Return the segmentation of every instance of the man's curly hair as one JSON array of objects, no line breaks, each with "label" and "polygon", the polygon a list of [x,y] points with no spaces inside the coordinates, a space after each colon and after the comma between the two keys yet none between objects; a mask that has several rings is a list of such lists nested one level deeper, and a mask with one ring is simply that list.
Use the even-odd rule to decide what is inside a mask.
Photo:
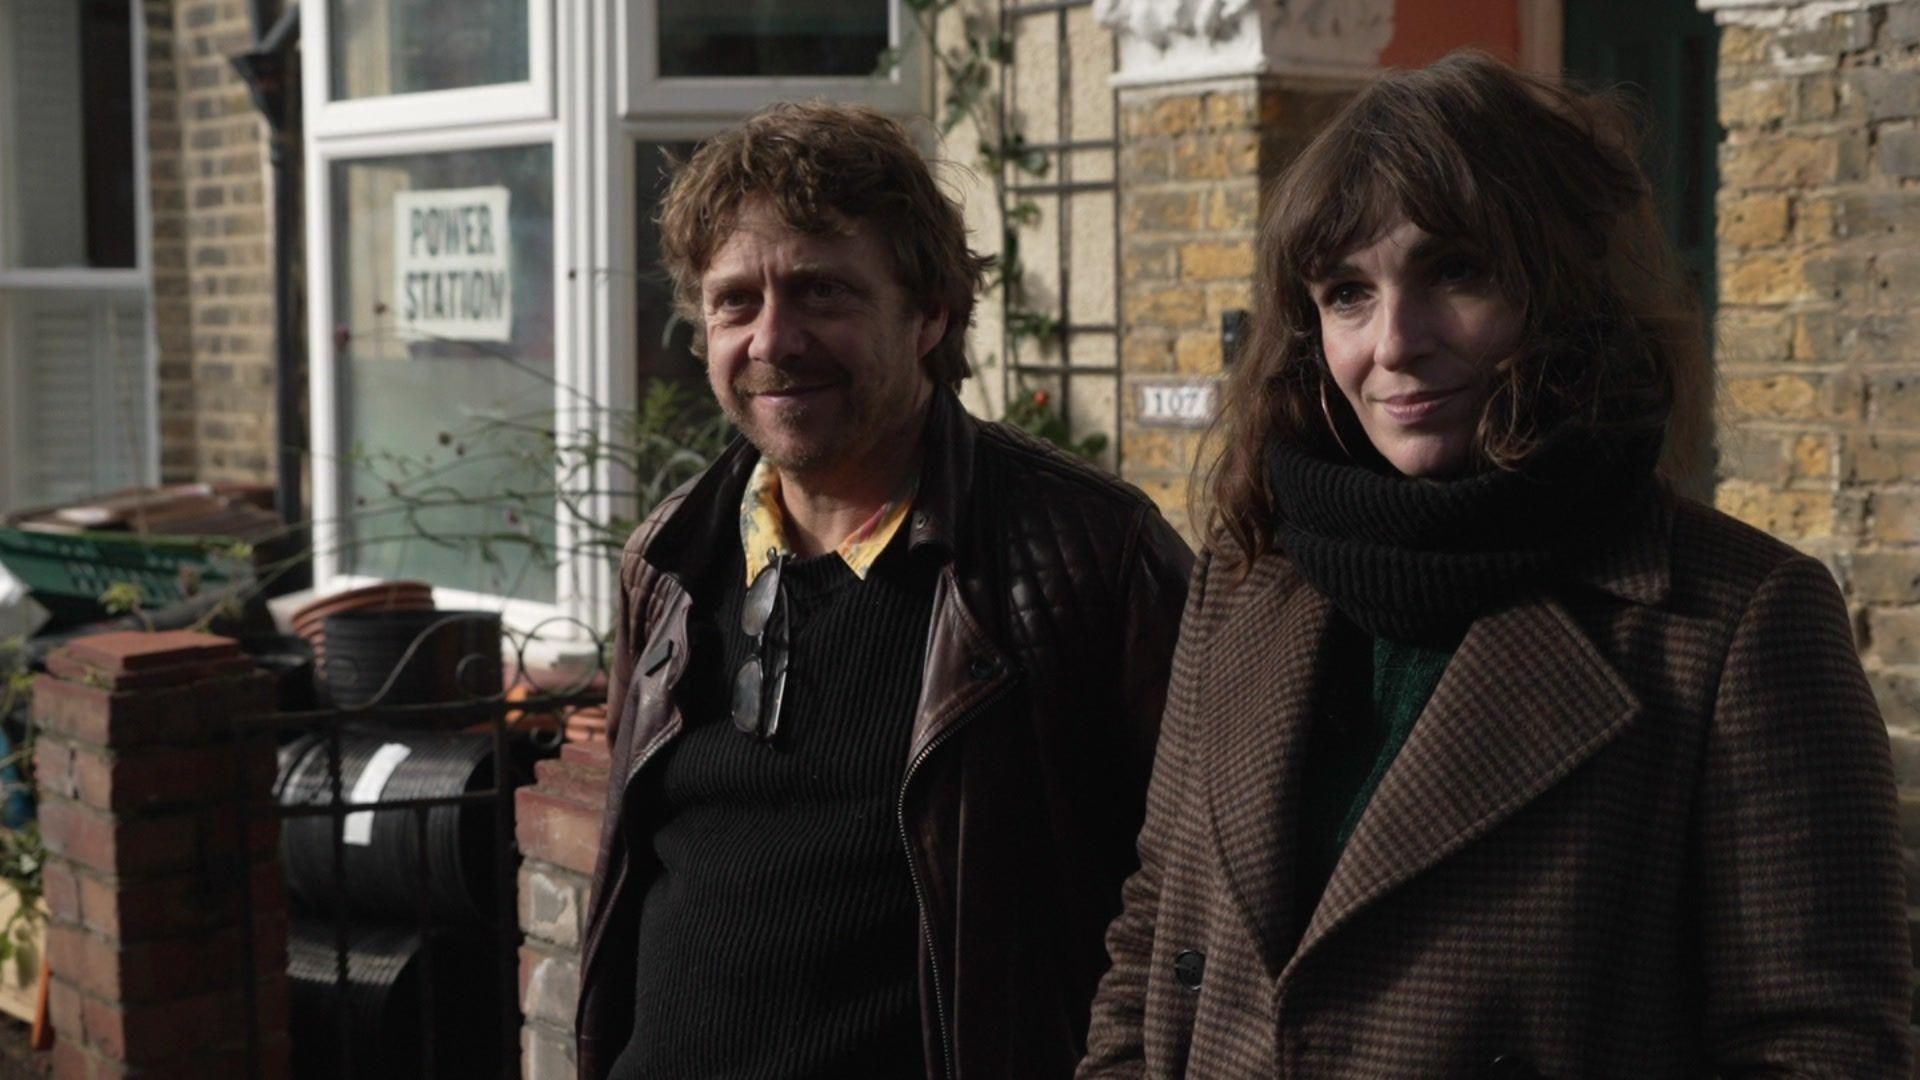
[{"label": "man's curly hair", "polygon": [[842,231],[848,221],[869,221],[892,256],[895,272],[910,298],[928,310],[944,310],[948,316],[947,332],[924,359],[929,376],[937,382],[954,387],[971,373],[964,349],[976,296],[991,260],[969,249],[960,205],[939,187],[904,125],[868,107],[818,102],[775,104],[708,140],[675,169],[659,214],[663,264],[671,279],[676,311],[695,328],[695,352],[705,353],[699,282],[749,201],[765,200],[790,227],[808,234]]}]

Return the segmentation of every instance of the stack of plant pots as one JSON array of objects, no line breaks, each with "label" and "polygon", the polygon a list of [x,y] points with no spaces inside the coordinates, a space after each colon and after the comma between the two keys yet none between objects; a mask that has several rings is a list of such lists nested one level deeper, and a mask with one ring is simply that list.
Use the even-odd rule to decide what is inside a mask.
[{"label": "stack of plant pots", "polygon": [[[296,911],[290,959],[296,1076],[338,1077],[344,1053],[355,1078],[472,1076],[475,1047],[497,1058],[507,1033],[498,1024],[506,988],[501,920],[516,919],[501,884],[514,876],[511,821],[501,822],[501,800],[477,798],[447,804],[287,817],[281,831],[282,867]],[[361,609],[302,611],[302,635],[318,630],[325,657],[315,688],[334,707],[331,724],[282,746],[276,796],[283,807],[380,804],[478,795],[494,789],[500,775],[509,790],[530,781],[535,750],[526,738],[511,733],[499,743],[487,722],[501,706],[501,629],[497,613],[440,611],[414,605],[418,597],[389,591]],[[508,760],[496,771],[496,748],[505,745]]]},{"label": "stack of plant pots", "polygon": [[431,585],[418,581],[392,581],[378,583],[317,598],[294,611],[291,617],[292,631],[312,644],[315,660],[315,689],[324,696],[326,645],[326,619],[333,615],[351,612],[413,612],[434,610]]},{"label": "stack of plant pots", "polygon": [[345,1075],[373,1080],[407,1077],[481,1077],[498,1074],[499,1041],[477,1036],[497,1028],[493,1003],[474,991],[494,983],[483,957],[457,935],[382,927],[349,929],[345,980],[340,979],[340,941],[326,923],[295,922],[289,934],[290,1022],[296,1076],[332,1079]]},{"label": "stack of plant pots", "polygon": [[498,613],[442,610],[388,611],[361,611],[329,613],[324,623],[327,654],[320,673],[322,696],[337,707],[349,709],[382,706],[470,705],[495,701],[501,693],[502,667],[500,655],[501,625]]}]

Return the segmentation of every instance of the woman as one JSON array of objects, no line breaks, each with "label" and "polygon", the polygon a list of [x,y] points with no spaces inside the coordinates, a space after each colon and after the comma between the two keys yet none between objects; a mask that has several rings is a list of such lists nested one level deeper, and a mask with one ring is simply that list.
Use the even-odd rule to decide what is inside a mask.
[{"label": "woman", "polygon": [[1262,225],[1254,338],[1226,393],[1210,543],[1189,596],[1135,874],[1108,940],[1113,965],[1097,997],[1082,1076],[1477,1076],[1908,1075],[1909,960],[1888,745],[1833,580],[1816,561],[1673,491],[1666,479],[1692,475],[1709,403],[1703,332],[1660,233],[1618,109],[1473,55],[1456,55],[1426,70],[1388,73],[1357,96],[1282,177]]}]

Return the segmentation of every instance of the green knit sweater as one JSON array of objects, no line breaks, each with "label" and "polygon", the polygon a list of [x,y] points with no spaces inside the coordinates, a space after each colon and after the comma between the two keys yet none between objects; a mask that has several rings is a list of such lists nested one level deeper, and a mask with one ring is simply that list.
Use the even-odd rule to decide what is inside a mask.
[{"label": "green knit sweater", "polygon": [[1300,846],[1301,919],[1310,914],[1376,789],[1408,738],[1457,647],[1457,641],[1438,646],[1402,642],[1383,637],[1370,637],[1350,627],[1335,645],[1336,659],[1304,766]]}]

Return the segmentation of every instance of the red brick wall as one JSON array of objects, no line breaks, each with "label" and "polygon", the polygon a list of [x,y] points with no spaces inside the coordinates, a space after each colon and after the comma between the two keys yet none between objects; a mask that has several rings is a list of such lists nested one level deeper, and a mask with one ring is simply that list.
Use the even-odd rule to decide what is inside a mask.
[{"label": "red brick wall", "polygon": [[287,1070],[286,897],[276,858],[277,824],[270,816],[246,819],[241,801],[267,802],[275,773],[271,740],[232,738],[231,722],[271,706],[271,682],[228,640],[194,632],[106,634],[76,641],[56,652],[32,694],[40,823],[48,854],[44,880],[48,909],[49,1010],[56,1040],[55,1071],[59,1077],[246,1074],[251,1009],[256,1076],[283,1077]]},{"label": "red brick wall", "polygon": [[579,990],[579,962],[590,879],[598,846],[601,816],[608,788],[608,760],[606,744],[567,744],[560,758],[537,764],[535,785],[516,792],[516,836],[524,859],[519,881],[519,921],[526,938],[521,950],[521,1007],[524,1014],[522,1076],[528,1080],[573,1080],[576,1073],[573,1054],[574,1012]]}]

